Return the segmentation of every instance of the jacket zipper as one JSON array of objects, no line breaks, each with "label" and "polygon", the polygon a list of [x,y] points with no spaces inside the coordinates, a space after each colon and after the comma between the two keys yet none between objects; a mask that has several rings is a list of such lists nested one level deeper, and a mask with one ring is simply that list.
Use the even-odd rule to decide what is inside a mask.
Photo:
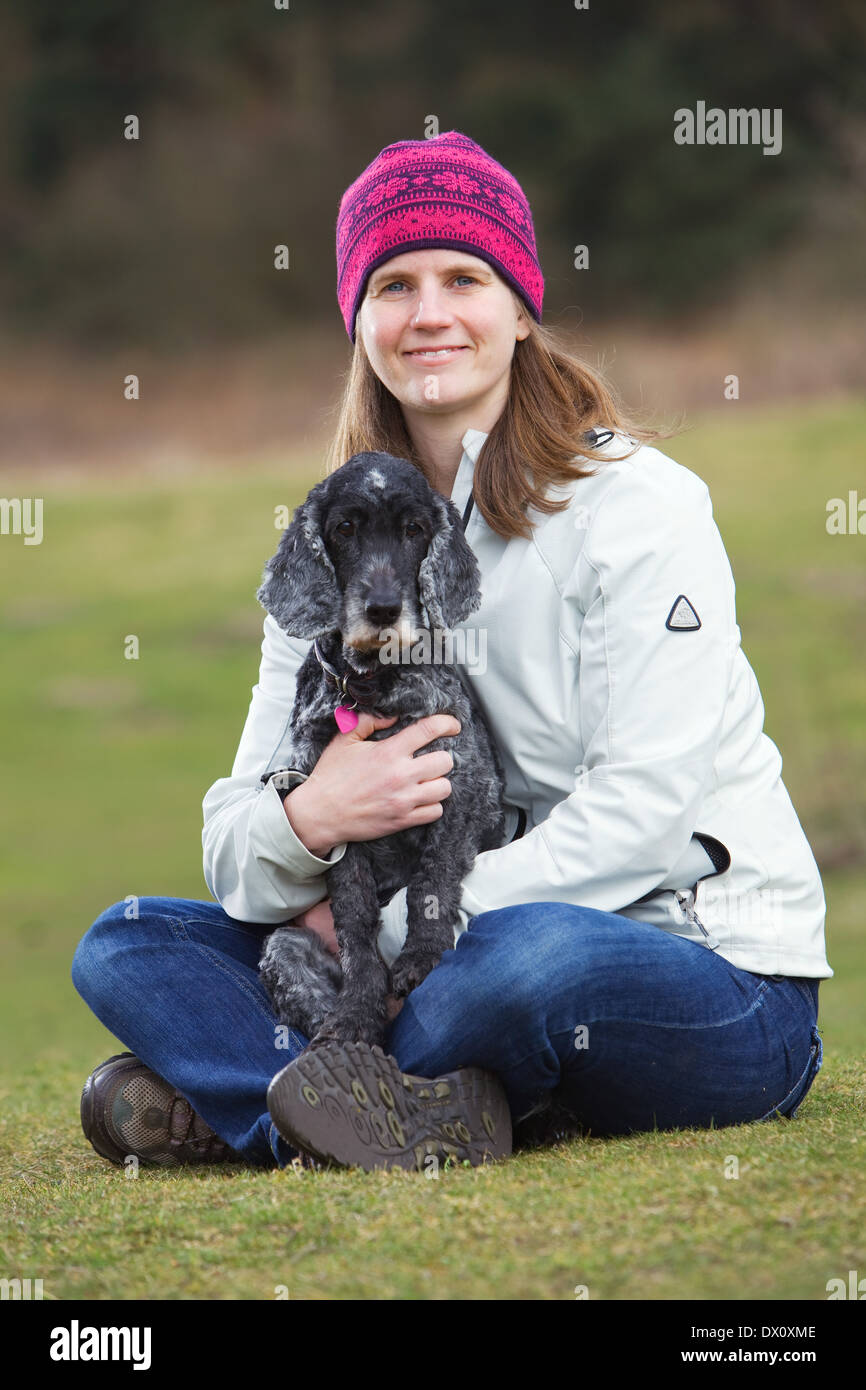
[{"label": "jacket zipper", "polygon": [[675,896],[689,923],[698,927],[706,939],[705,943],[709,949],[716,949],[719,943],[708,931],[696,913],[694,905],[695,901],[695,893],[691,890],[683,891],[675,889]]}]

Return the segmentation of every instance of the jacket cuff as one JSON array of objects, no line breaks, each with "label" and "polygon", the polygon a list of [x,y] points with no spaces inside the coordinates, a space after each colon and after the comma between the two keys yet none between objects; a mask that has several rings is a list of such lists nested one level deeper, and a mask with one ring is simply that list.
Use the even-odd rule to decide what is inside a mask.
[{"label": "jacket cuff", "polygon": [[327,859],[316,856],[301,841],[294,830],[285,811],[280,793],[272,782],[268,782],[255,801],[250,823],[250,833],[270,851],[267,857],[285,867],[297,882],[320,876],[341,859],[346,851],[348,842],[339,843],[333,847]]}]

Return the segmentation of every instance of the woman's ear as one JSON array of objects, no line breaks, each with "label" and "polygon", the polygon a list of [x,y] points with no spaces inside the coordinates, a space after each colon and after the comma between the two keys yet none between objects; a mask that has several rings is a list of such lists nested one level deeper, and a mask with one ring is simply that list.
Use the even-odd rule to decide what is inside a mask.
[{"label": "woman's ear", "polygon": [[434,507],[437,524],[426,555],[418,570],[419,594],[426,608],[429,629],[451,629],[464,620],[479,607],[481,600],[480,571],[476,557],[464,536],[460,514],[452,501],[434,493]]},{"label": "woman's ear", "polygon": [[342,600],[334,569],[325,547],[320,526],[324,499],[318,488],[313,489],[306,501],[296,509],[290,526],[284,531],[277,551],[265,567],[262,584],[257,593],[258,601],[289,635],[301,639],[312,639],[340,628]]}]

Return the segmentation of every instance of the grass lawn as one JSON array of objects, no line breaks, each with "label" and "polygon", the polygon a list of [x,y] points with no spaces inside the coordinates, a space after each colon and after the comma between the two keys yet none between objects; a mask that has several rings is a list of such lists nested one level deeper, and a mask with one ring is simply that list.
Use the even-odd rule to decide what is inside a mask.
[{"label": "grass lawn", "polygon": [[[767,732],[784,754],[784,779],[822,869],[828,903],[828,951],[836,976],[820,988],[825,1065],[794,1122],[572,1142],[480,1170],[453,1169],[439,1175],[264,1172],[235,1166],[172,1172],[142,1169],[134,1181],[99,1158],[82,1138],[77,1110],[80,1085],[94,1065],[119,1047],[79,1000],[68,978],[78,938],[104,907],[131,894],[207,898],[200,856],[201,796],[230,767],[257,672],[263,614],[254,597],[263,564],[275,548],[274,507],[295,505],[318,476],[272,459],[239,460],[237,472],[145,482],[126,476],[41,485],[30,476],[3,480],[6,496],[44,496],[44,541],[29,547],[17,536],[0,537],[0,606],[4,651],[2,699],[7,794],[0,808],[0,1040],[2,1044],[2,1275],[43,1279],[46,1298],[271,1299],[282,1284],[291,1298],[570,1299],[581,1284],[593,1299],[825,1299],[827,1280],[866,1270],[864,1151],[866,920],[866,536],[828,536],[826,503],[856,487],[866,405],[839,400],[751,413],[735,403],[662,446],[707,481],[737,582],[738,622],[764,697]],[[139,638],[139,660],[123,659],[128,636]],[[739,1178],[727,1178],[730,1155],[739,1159]]]}]

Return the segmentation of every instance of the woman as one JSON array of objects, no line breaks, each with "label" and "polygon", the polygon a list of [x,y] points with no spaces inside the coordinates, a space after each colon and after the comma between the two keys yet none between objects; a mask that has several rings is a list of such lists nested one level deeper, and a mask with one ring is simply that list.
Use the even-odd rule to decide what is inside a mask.
[{"label": "woman", "polygon": [[[388,145],[343,196],[337,228],[338,300],[355,350],[329,468],[368,448],[409,457],[459,510],[482,573],[483,602],[470,625],[486,638],[484,664],[465,666],[503,753],[510,842],[477,858],[464,883],[457,943],[391,1019],[386,1048],[405,1075],[439,1079],[448,1104],[411,1100],[408,1133],[383,1157],[382,1142],[346,1157],[360,1075],[356,1052],[342,1050],[323,1128],[300,1131],[297,1057],[307,1040],[278,1029],[256,969],[264,931],[288,919],[313,928],[336,950],[324,874],[348,844],[437,819],[449,790],[450,753],[412,754],[457,726],[446,714],[376,742],[368,735],[388,722],[363,714],[355,730],[336,734],[308,780],[283,795],[262,774],[292,761],[287,736],[296,672],[308,649],[265,618],[260,675],[231,775],[216,782],[204,798],[204,878],[217,903],[151,898],[108,908],[81,941],[73,965],[74,984],[106,1026],[134,1050],[97,1068],[81,1097],[85,1133],[105,1157],[194,1162],[229,1157],[284,1166],[301,1146],[336,1162],[411,1164],[443,1122],[479,1124],[459,1080],[481,1068],[502,1092],[523,1142],[571,1128],[597,1133],[731,1124],[795,1113],[822,1062],[817,1022],[818,980],[832,975],[824,950],[824,900],[818,868],[781,779],[779,751],[764,733],[760,689],[739,644],[731,570],[702,480],[645,443],[652,434],[627,425],[606,386],[540,327],[543,285],[528,202],[513,177],[462,133]],[[380,950],[390,964],[405,934],[405,889],[384,908]]]}]

